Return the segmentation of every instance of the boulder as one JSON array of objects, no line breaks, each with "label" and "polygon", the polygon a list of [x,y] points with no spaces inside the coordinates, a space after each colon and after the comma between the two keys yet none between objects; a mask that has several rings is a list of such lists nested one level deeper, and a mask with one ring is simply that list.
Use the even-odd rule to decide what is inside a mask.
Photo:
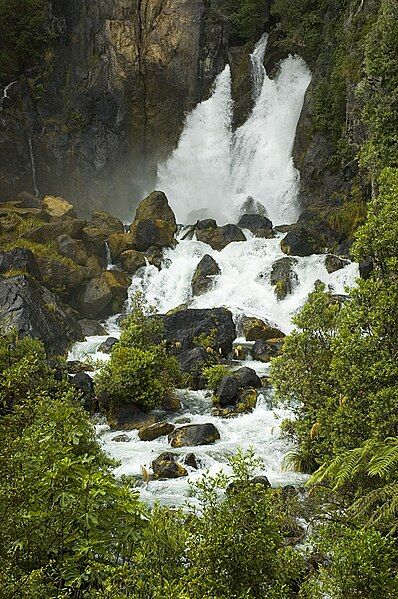
[{"label": "boulder", "polygon": [[273,225],[271,221],[265,216],[257,214],[244,214],[240,219],[238,223],[238,227],[242,229],[247,229],[251,231],[256,237],[267,238],[271,238],[273,235]]},{"label": "boulder", "polygon": [[37,243],[45,244],[51,241],[56,241],[58,237],[65,234],[74,239],[79,239],[83,236],[83,232],[85,227],[85,221],[71,218],[64,218],[60,219],[55,219],[50,222],[45,222],[41,223],[36,226],[31,228],[23,234],[24,238]]},{"label": "boulder", "polygon": [[232,375],[237,382],[240,388],[261,388],[262,384],[260,379],[254,370],[248,367],[242,367],[232,373]]},{"label": "boulder", "polygon": [[239,384],[236,378],[232,376],[225,376],[222,380],[217,390],[216,396],[217,396],[218,403],[222,408],[229,406],[234,405],[238,402],[239,388]]},{"label": "boulder", "polygon": [[201,295],[209,291],[213,283],[213,277],[222,273],[217,263],[210,255],[206,254],[201,260],[198,265],[193,276],[192,281],[192,289],[193,295]]},{"label": "boulder", "polygon": [[359,269],[360,277],[365,280],[368,280],[371,276],[372,273],[374,269],[374,265],[372,259],[370,258],[366,258],[359,263]]},{"label": "boulder", "polygon": [[83,403],[83,407],[90,412],[94,412],[96,406],[96,402],[94,389],[94,385],[91,377],[87,373],[83,372],[80,372],[69,378],[71,384],[77,391],[81,393]]},{"label": "boulder", "polygon": [[298,278],[297,274],[294,270],[294,266],[298,263],[297,259],[290,257],[285,257],[276,261],[272,266],[270,281],[273,286],[275,286],[275,292],[279,300],[284,299],[287,295],[292,293],[294,287],[298,282]]},{"label": "boulder", "polygon": [[146,250],[144,255],[146,259],[150,265],[154,266],[160,270],[162,266],[163,260],[164,259],[162,249],[159,248],[154,246],[151,246]]},{"label": "boulder", "polygon": [[83,266],[87,263],[88,255],[83,241],[74,239],[68,235],[64,234],[57,237],[58,252],[63,256],[70,259],[79,265]]},{"label": "boulder", "polygon": [[37,262],[33,253],[31,250],[23,248],[15,248],[7,252],[0,252],[0,273],[5,273],[11,271],[17,271],[20,273],[28,274],[40,281],[41,275]]},{"label": "boulder", "polygon": [[185,465],[194,469],[199,469],[199,466],[198,461],[194,453],[189,453],[185,456],[184,461],[184,465]]},{"label": "boulder", "polygon": [[154,474],[155,479],[167,479],[184,477],[188,475],[187,470],[180,464],[176,461],[176,457],[173,453],[169,452],[164,452],[157,458],[152,462],[152,467]]},{"label": "boulder", "polygon": [[101,280],[105,281],[111,290],[113,297],[123,299],[123,301],[127,299],[127,291],[131,283],[131,279],[124,273],[116,269],[112,269],[103,272],[101,276]]},{"label": "boulder", "polygon": [[53,217],[62,217],[66,216],[69,217],[76,218],[76,213],[73,204],[72,204],[60,197],[50,196],[45,196],[42,202],[43,207],[48,214]]},{"label": "boulder", "polygon": [[133,248],[139,251],[147,251],[151,246],[155,246],[159,248],[171,247],[175,247],[176,241],[174,237],[175,227],[170,223],[166,221],[158,219],[153,220],[147,219],[135,221],[130,228],[133,240]]},{"label": "boulder", "polygon": [[76,360],[70,360],[66,362],[66,366],[68,374],[73,375],[80,373],[87,372],[92,372],[94,371],[94,367],[92,365],[84,363],[80,361]]},{"label": "boulder", "polygon": [[77,298],[76,303],[81,314],[89,318],[96,318],[102,316],[106,316],[110,314],[110,310],[113,297],[111,289],[106,280],[101,277],[92,279],[83,284],[83,287]]},{"label": "boulder", "polygon": [[332,254],[328,254],[325,258],[325,266],[328,273],[330,274],[343,268],[349,264],[349,261]]},{"label": "boulder", "polygon": [[141,427],[138,432],[138,435],[141,441],[152,441],[162,436],[166,436],[170,434],[174,431],[175,427],[174,425],[167,422],[160,422],[152,425]]},{"label": "boulder", "polygon": [[228,224],[221,227],[201,229],[197,230],[196,235],[198,240],[211,246],[215,250],[220,251],[232,242],[239,242],[246,241],[246,237],[242,231],[237,225],[232,224]]},{"label": "boulder", "polygon": [[188,309],[179,311],[162,317],[164,325],[164,335],[167,342],[175,348],[174,353],[178,354],[194,348],[196,346],[201,346],[201,342],[205,338],[206,346],[216,352],[226,356],[232,351],[232,344],[236,337],[235,325],[233,321],[231,312],[224,308],[215,308],[213,309]]},{"label": "boulder", "polygon": [[108,239],[108,243],[109,249],[113,262],[116,263],[119,259],[122,253],[128,250],[133,250],[134,248],[133,238],[131,233],[112,233]]},{"label": "boulder", "polygon": [[29,336],[41,340],[50,354],[63,354],[71,343],[83,339],[82,333],[72,309],[62,304],[59,298],[37,282],[25,275],[0,279],[0,331],[5,333],[15,329],[20,336]]},{"label": "boulder", "polygon": [[28,192],[24,191],[19,193],[17,197],[18,206],[22,208],[31,208],[42,209],[42,199]]},{"label": "boulder", "polygon": [[244,316],[242,320],[242,326],[243,332],[247,341],[256,341],[260,339],[266,340],[276,338],[281,338],[285,337],[285,334],[270,323],[257,318],[249,317]]},{"label": "boulder", "polygon": [[279,354],[283,344],[283,338],[267,340],[267,341],[261,339],[256,341],[253,346],[251,352],[253,359],[262,362],[266,363],[270,362],[271,358],[276,356]]},{"label": "boulder", "polygon": [[130,436],[126,434],[115,435],[111,440],[113,442],[129,442],[130,440]]},{"label": "boulder", "polygon": [[200,373],[204,367],[209,363],[209,356],[207,352],[201,347],[195,347],[179,354],[178,358],[179,360],[180,368],[183,373],[198,374],[198,370]]},{"label": "boulder", "polygon": [[107,418],[108,422],[112,429],[117,430],[138,430],[143,427],[153,424],[157,421],[156,417],[150,413],[144,412],[132,404],[121,404],[123,405],[112,406],[111,410],[108,411]]},{"label": "boulder", "polygon": [[310,229],[303,226],[298,226],[288,232],[286,236],[282,240],[280,245],[283,252],[288,255],[301,256],[308,256],[315,254],[322,253],[325,247],[322,243],[322,240],[313,233]]},{"label": "boulder", "polygon": [[141,268],[146,266],[146,262],[145,258],[143,254],[133,249],[131,249],[122,252],[119,258],[124,271],[131,275],[133,275]]},{"label": "boulder", "polygon": [[96,336],[103,336],[107,335],[107,331],[104,328],[98,321],[94,320],[87,319],[83,319],[78,321],[81,328],[82,332],[85,337]]},{"label": "boulder", "polygon": [[91,222],[92,226],[99,229],[107,236],[109,236],[113,233],[124,233],[124,225],[122,221],[114,216],[104,211],[95,210],[92,215]]},{"label": "boulder", "polygon": [[206,219],[197,221],[194,226],[196,230],[200,231],[201,230],[210,229],[215,229],[217,228],[217,224],[215,220],[213,219]]},{"label": "boulder", "polygon": [[118,339],[114,337],[108,337],[104,342],[100,344],[97,351],[101,352],[102,353],[110,354],[112,350],[114,345],[118,342]]},{"label": "boulder", "polygon": [[[86,262],[86,268],[85,266],[86,274],[86,278],[96,278],[100,277],[104,269],[104,266],[101,266],[100,261],[100,260],[97,256],[91,255],[93,256],[89,256]],[[103,264],[102,260],[101,261]]]},{"label": "boulder", "polygon": [[176,448],[186,446],[197,446],[213,444],[216,441],[220,439],[220,434],[216,427],[211,422],[206,424],[191,424],[178,428],[168,437],[172,447]]},{"label": "boulder", "polygon": [[39,267],[42,280],[51,289],[60,292],[67,292],[81,285],[85,277],[85,270],[81,267],[71,261],[49,258],[38,256],[37,261]]},{"label": "boulder", "polygon": [[174,236],[177,230],[177,226],[175,216],[168,203],[167,198],[163,192],[155,191],[146,198],[142,200],[137,208],[134,220],[130,228],[133,237],[134,249],[141,251],[145,251],[152,246],[161,247],[174,247],[176,243]]},{"label": "boulder", "polygon": [[175,395],[171,394],[165,397],[164,397],[161,404],[161,408],[165,411],[170,412],[175,412],[181,409],[181,402],[179,398]]}]

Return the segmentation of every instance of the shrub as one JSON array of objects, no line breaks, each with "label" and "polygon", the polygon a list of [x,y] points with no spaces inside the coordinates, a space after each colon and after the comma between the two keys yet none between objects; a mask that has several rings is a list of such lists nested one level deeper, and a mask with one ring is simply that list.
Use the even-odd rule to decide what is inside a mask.
[{"label": "shrub", "polygon": [[213,391],[216,391],[224,377],[229,375],[231,371],[229,367],[225,365],[213,365],[208,367],[203,370],[203,374],[207,382],[207,388]]}]

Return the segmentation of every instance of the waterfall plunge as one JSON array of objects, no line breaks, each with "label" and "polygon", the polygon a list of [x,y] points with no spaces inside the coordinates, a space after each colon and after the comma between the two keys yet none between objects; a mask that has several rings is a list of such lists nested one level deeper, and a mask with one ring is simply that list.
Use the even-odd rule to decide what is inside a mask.
[{"label": "waterfall plunge", "polygon": [[202,217],[214,217],[221,224],[237,220],[243,202],[250,196],[264,205],[270,218],[276,223],[291,223],[298,217],[297,195],[299,175],[294,167],[291,155],[296,129],[306,90],[310,82],[310,73],[304,61],[297,57],[290,57],[282,62],[277,77],[272,80],[267,76],[263,64],[268,38],[266,33],[257,44],[251,58],[255,105],[251,114],[245,123],[234,132],[232,128],[233,103],[231,92],[231,75],[229,66],[217,77],[211,97],[197,106],[188,116],[178,146],[166,163],[159,167],[157,187],[166,193],[179,221],[186,223]]}]

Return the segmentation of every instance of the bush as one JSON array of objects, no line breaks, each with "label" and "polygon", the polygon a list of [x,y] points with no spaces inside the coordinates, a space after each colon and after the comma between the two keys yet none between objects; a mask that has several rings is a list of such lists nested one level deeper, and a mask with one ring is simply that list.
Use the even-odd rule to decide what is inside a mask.
[{"label": "bush", "polygon": [[207,388],[213,391],[216,391],[224,377],[230,374],[231,370],[228,366],[220,364],[222,365],[213,365],[208,367],[203,370],[203,374],[207,382]]}]

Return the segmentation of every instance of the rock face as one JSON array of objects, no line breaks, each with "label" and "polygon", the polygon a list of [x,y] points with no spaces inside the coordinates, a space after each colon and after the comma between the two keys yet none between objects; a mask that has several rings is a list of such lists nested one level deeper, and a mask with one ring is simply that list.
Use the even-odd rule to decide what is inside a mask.
[{"label": "rock face", "polygon": [[197,446],[213,444],[213,443],[221,438],[218,429],[211,423],[207,424],[190,424],[176,429],[169,437],[170,442],[172,447],[177,448],[185,446]]},{"label": "rock face", "polygon": [[[177,141],[183,126],[185,114],[206,96],[215,77],[224,68],[227,58],[227,38],[222,20],[217,18],[208,2],[201,0],[98,0],[94,2],[56,2],[48,13],[49,24],[56,35],[46,56],[45,67],[38,74],[32,87],[24,76],[10,91],[10,99],[2,112],[5,124],[0,147],[0,198],[6,199],[23,190],[33,191],[29,137],[35,159],[37,188],[67,198],[76,198],[77,209],[89,212],[94,207],[118,206],[121,215],[128,216],[132,197],[139,198],[155,171],[156,164],[164,160]],[[39,85],[45,93],[36,93]]]},{"label": "rock face", "polygon": [[206,337],[206,345],[218,353],[219,352],[226,356],[232,351],[232,344],[236,337],[235,325],[233,321],[231,312],[223,308],[215,308],[213,309],[188,309],[179,311],[169,315],[163,316],[165,340],[176,348],[176,353],[182,353],[199,345],[202,337]]},{"label": "rock face", "polygon": [[24,275],[0,279],[0,330],[6,332],[15,329],[22,336],[29,336],[42,340],[49,354],[63,354],[72,342],[83,339],[82,333],[72,310],[62,304],[58,297],[34,280]]},{"label": "rock face", "polygon": [[215,227],[211,226],[210,228],[197,229],[196,234],[198,240],[211,246],[215,250],[220,251],[232,242],[246,241],[246,238],[244,234],[238,226],[233,224],[228,224],[221,227]]},{"label": "rock face", "polygon": [[213,281],[213,277],[220,274],[221,271],[216,261],[209,255],[205,255],[201,260],[198,265],[193,276],[192,283],[192,289],[193,295],[201,295],[207,292],[211,288]]}]

